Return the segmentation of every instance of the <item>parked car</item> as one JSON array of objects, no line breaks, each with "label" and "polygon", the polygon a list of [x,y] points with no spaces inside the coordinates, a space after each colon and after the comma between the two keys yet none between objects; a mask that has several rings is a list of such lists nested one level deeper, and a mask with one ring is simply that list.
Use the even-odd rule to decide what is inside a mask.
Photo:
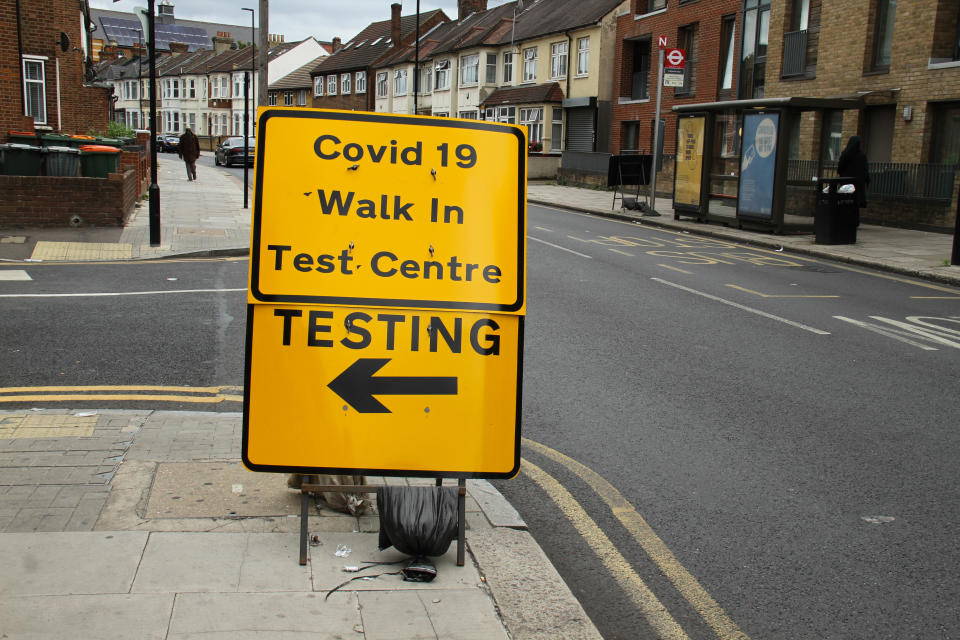
[{"label": "parked car", "polygon": [[[234,164],[242,164],[244,156],[244,138],[241,136],[227,138],[222,142],[217,145],[214,154],[216,165],[221,165],[231,166]],[[248,164],[253,165],[255,158],[255,138],[251,137],[248,140],[248,152],[246,158]]]},{"label": "parked car", "polygon": [[161,134],[157,136],[157,148],[158,152],[177,152],[179,145],[179,137],[171,134]]}]

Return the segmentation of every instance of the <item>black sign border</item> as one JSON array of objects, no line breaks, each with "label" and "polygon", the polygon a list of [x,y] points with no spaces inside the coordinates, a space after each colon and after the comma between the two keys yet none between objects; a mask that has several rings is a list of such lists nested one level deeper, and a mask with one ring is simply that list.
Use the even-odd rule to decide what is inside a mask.
[{"label": "black sign border", "polygon": [[[525,227],[526,141],[522,131],[514,127],[480,121],[472,122],[365,112],[346,112],[321,110],[271,109],[263,112],[258,119],[257,154],[262,161],[267,144],[266,125],[271,118],[303,118],[386,123],[410,126],[429,126],[458,129],[471,129],[514,134],[518,138],[517,251],[517,265],[525,265]],[[409,308],[498,312],[513,313],[523,308],[524,302],[526,271],[524,267],[518,275],[515,301],[509,304],[442,300],[412,300],[408,299],[272,294],[261,291],[259,281],[262,208],[262,190],[258,188],[255,193],[250,258],[250,293],[256,301],[266,303],[288,303]],[[263,185],[264,162],[258,161],[256,165],[256,185]]]},{"label": "black sign border", "polygon": [[[519,314],[518,319],[516,391],[515,404],[516,408],[515,421],[514,456],[512,469],[505,472],[492,472],[480,470],[468,471],[383,469],[375,468],[313,467],[256,464],[250,460],[248,451],[250,442],[249,423],[251,395],[252,353],[254,315],[255,304],[247,304],[245,353],[244,388],[241,459],[245,467],[253,472],[269,472],[311,474],[363,475],[407,477],[488,479],[511,479],[519,472],[521,456],[522,375],[523,367],[525,316]],[[317,429],[322,429],[322,425],[318,425]]]}]

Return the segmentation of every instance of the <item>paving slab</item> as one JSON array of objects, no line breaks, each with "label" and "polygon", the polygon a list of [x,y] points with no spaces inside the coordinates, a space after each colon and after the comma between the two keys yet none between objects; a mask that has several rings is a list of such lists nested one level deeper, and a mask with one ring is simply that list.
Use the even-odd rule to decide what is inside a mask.
[{"label": "paving slab", "polygon": [[142,532],[73,532],[69,534],[57,533],[0,533],[0,596],[67,595],[129,593],[143,550],[147,542],[147,534]]},{"label": "paving slab", "polygon": [[468,640],[507,640],[508,636],[496,613],[489,595],[479,589],[447,590],[441,592],[421,591],[378,591],[358,593],[365,637],[370,640],[415,640],[419,639]]},{"label": "paving slab", "polygon": [[298,537],[293,534],[209,533],[155,532],[151,535],[132,589],[134,593],[155,592],[241,592],[247,590],[286,591],[312,591],[309,568],[298,565]]},{"label": "paving slab", "polygon": [[261,640],[265,638],[281,640],[298,640],[312,638],[320,640],[364,638],[359,609],[355,597],[324,601],[322,594],[306,593],[290,594],[210,593],[178,594],[167,640]]},{"label": "paving slab", "polygon": [[99,595],[0,597],[0,637],[21,640],[47,640],[53,638],[66,638],[108,640],[162,640],[167,638],[168,625],[174,602],[174,595],[141,595],[119,594],[115,595]]},{"label": "paving slab", "polygon": [[166,462],[158,464],[146,514],[147,518],[230,517],[275,516],[299,513],[299,494],[288,489],[285,474],[250,472],[238,461],[180,463]]}]

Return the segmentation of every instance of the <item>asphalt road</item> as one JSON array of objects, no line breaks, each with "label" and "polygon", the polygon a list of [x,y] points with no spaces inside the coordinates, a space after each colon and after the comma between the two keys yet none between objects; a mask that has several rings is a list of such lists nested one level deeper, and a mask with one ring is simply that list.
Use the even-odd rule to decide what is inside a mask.
[{"label": "asphalt road", "polygon": [[[960,630],[955,523],[960,519],[955,465],[960,451],[955,393],[960,366],[960,290],[840,265],[532,206],[528,226],[528,300],[523,373],[523,469],[516,479],[496,484],[517,508],[605,637],[778,638],[948,638]],[[0,391],[0,407],[163,408],[239,411],[242,380],[247,260],[225,259],[130,263],[0,266]]]},{"label": "asphalt road", "polygon": [[[953,525],[960,515],[956,475],[958,453],[956,383],[960,375],[960,290],[703,238],[531,207],[529,219],[528,307],[523,384],[523,435],[590,468],[630,504],[612,510],[586,482],[590,475],[559,463],[528,443],[522,455],[566,486],[585,513],[563,511],[529,472],[496,484],[516,507],[606,638],[646,638],[658,635],[639,604],[667,609],[659,633],[673,621],[690,637],[817,638],[945,638],[957,635],[960,557]],[[624,559],[618,562],[584,520],[593,520]]]},{"label": "asphalt road", "polygon": [[[175,398],[158,405],[170,409],[237,411],[241,408],[245,313],[247,259],[219,259],[215,260],[162,260],[146,262],[59,265],[48,263],[13,268],[4,266],[2,270],[23,272],[30,280],[0,280],[0,303],[5,311],[0,329],[0,352],[4,366],[0,368],[0,388],[53,387],[46,391],[0,392],[0,408],[38,407],[48,395],[71,395],[68,406],[92,407],[157,408],[157,395]],[[117,401],[103,402],[104,395],[121,396]],[[23,401],[11,402],[9,398],[27,395]],[[139,386],[164,388],[128,389]]]}]

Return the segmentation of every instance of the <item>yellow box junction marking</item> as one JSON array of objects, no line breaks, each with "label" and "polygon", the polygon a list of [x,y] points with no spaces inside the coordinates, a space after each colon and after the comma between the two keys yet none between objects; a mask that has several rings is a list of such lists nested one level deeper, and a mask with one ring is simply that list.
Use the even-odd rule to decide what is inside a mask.
[{"label": "yellow box junction marking", "polygon": [[257,185],[252,232],[249,299],[250,303],[303,303],[475,310],[523,314],[525,306],[525,245],[526,135],[522,127],[451,119],[321,110],[260,108],[257,143]]},{"label": "yellow box junction marking", "polygon": [[513,315],[401,309],[249,304],[243,448],[244,465],[255,471],[289,471],[320,468],[362,470],[366,473],[402,471],[409,475],[438,473],[512,477],[519,465],[519,355],[521,351],[522,317]]}]

